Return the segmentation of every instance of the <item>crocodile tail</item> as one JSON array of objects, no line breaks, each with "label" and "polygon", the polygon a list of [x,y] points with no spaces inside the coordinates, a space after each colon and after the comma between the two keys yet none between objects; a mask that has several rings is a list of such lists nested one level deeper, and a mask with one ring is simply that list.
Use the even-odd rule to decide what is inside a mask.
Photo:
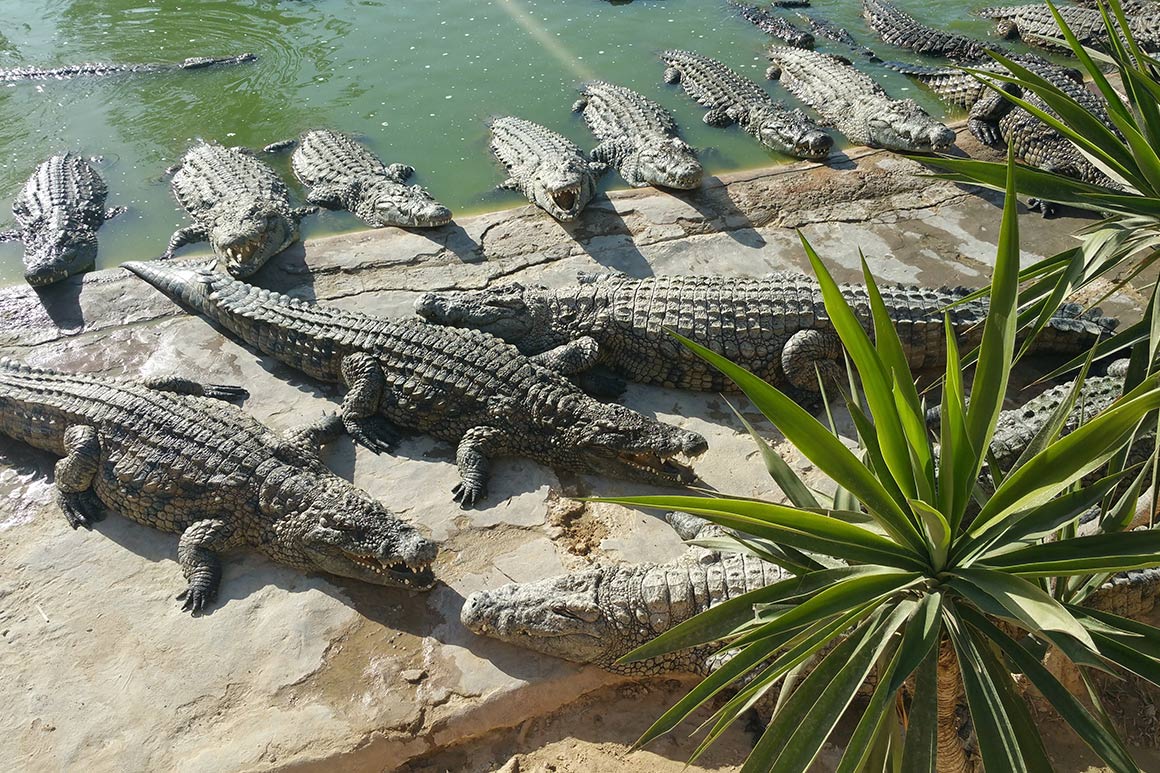
[{"label": "crocodile tail", "polygon": [[908,63],[893,61],[885,61],[882,65],[891,70],[916,78],[933,77],[961,72],[961,71],[954,68],[929,66],[925,65]]},{"label": "crocodile tail", "polygon": [[1065,353],[1075,353],[1084,351],[1112,334],[1120,322],[1117,318],[1105,316],[1099,307],[1085,310],[1080,304],[1066,303],[1061,305],[1032,343],[1029,351]]},{"label": "crocodile tail", "polygon": [[143,279],[172,300],[201,313],[208,313],[212,304],[210,295],[218,287],[212,267],[214,263],[187,263],[180,265],[164,265],[156,262],[129,262],[122,264],[123,268]]}]

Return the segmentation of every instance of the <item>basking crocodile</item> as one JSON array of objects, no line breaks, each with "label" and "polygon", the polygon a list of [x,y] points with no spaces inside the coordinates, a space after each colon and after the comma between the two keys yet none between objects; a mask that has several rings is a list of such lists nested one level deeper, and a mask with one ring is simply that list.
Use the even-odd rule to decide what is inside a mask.
[{"label": "basking crocodile", "polygon": [[89,527],[109,508],[140,524],[179,534],[178,560],[189,587],[181,595],[186,610],[198,612],[215,599],[221,577],[218,552],[246,547],[281,563],[307,571],[321,571],[383,585],[428,589],[435,581],[430,569],[437,547],[358,488],[333,474],[318,458],[317,446],[335,433],[340,423],[328,419],[281,436],[222,400],[245,396],[245,390],[167,378],[134,382],[34,369],[6,359],[0,361],[0,433],[63,458],[55,466],[56,499],[71,527]]},{"label": "basking crocodile", "polygon": [[298,240],[301,218],[316,211],[316,207],[292,208],[285,184],[272,169],[260,161],[248,149],[198,141],[173,168],[172,189],[178,201],[197,224],[177,230],[172,236],[165,254],[168,258],[181,245],[207,240],[232,275],[245,278],[257,271],[270,258]]},{"label": "basking crocodile", "polygon": [[324,129],[308,131],[295,141],[276,143],[265,148],[269,153],[296,145],[291,162],[295,175],[308,190],[306,198],[311,203],[331,209],[346,209],[372,227],[396,226],[421,228],[441,226],[451,222],[451,211],[433,198],[427,190],[418,185],[406,186],[405,182],[415,171],[413,167],[397,163],[386,165],[369,150],[346,134]]},{"label": "basking crocodile", "polygon": [[38,166],[11,206],[20,228],[0,233],[0,241],[21,241],[24,245],[25,280],[33,286],[45,286],[93,268],[98,248],[96,232],[104,221],[124,212],[124,207],[105,209],[107,186],[95,169],[81,156],[69,152],[53,156]]},{"label": "basking crocodile", "polygon": [[600,81],[592,81],[581,86],[582,98],[573,105],[573,111],[582,112],[587,125],[601,143],[590,154],[594,160],[615,167],[623,179],[635,188],[653,185],[686,190],[698,188],[704,172],[693,148],[679,138],[676,124],[669,112],[656,102],[628,88]]},{"label": "basking crocodile", "polygon": [[212,66],[244,63],[256,61],[257,57],[251,53],[245,53],[228,57],[198,57],[188,58],[179,63],[154,63],[132,64],[87,63],[49,68],[25,67],[0,69],[0,82],[11,82],[25,80],[39,80],[62,79],[85,76],[99,76],[138,73],[149,73],[204,69]]},{"label": "basking crocodile", "polygon": [[[569,343],[592,351],[592,362],[603,364],[631,380],[670,387],[715,391],[733,388],[729,379],[668,335],[671,330],[702,344],[780,387],[818,394],[816,367],[825,377],[844,378],[841,345],[832,327],[816,280],[801,274],[784,273],[758,278],[710,276],[675,276],[635,279],[622,275],[583,275],[579,284],[556,289],[508,284],[482,290],[426,294],[416,301],[416,311],[429,321],[480,329],[505,339],[530,356]],[[905,352],[912,368],[937,368],[945,362],[943,315],[946,309],[963,348],[978,345],[988,305],[982,299],[945,308],[972,293],[966,289],[927,289],[912,287],[881,287],[881,293],[902,338]],[[1098,310],[1084,314],[1069,304],[1054,317],[1035,344],[1039,351],[1078,352],[1086,350],[1115,326],[1115,320],[1101,317]],[[868,298],[864,285],[842,285],[844,295],[870,329]]]},{"label": "basking crocodile", "polygon": [[538,124],[515,117],[506,116],[493,119],[490,123],[491,139],[490,148],[507,170],[508,177],[499,187],[521,192],[528,200],[560,221],[573,221],[595,194],[597,177],[606,169],[605,164],[589,160],[580,148],[565,137]]},{"label": "basking crocodile", "polygon": [[709,109],[702,120],[710,126],[726,126],[734,122],[769,149],[802,158],[821,159],[827,156],[833,144],[833,138],[822,130],[800,110],[790,110],[776,101],[757,83],[738,74],[719,61],[687,51],[669,50],[661,53],[660,57],[666,64],[664,79],[667,84],[680,82],[686,93],[701,105]]},{"label": "basking crocodile", "polygon": [[[975,11],[976,15],[997,20],[997,33],[1008,38],[1018,38],[1031,45],[1071,52],[1049,7],[1045,3],[1032,5],[991,7]],[[1107,49],[1110,43],[1101,12],[1096,8],[1058,5],[1057,9],[1065,23],[1081,44],[1094,48]],[[1130,31],[1143,49],[1153,51],[1160,49],[1160,5],[1140,6],[1137,12],[1127,17]]]},{"label": "basking crocodile", "polygon": [[[998,89],[991,88],[969,74],[954,68],[934,68],[908,64],[888,63],[888,67],[920,81],[950,104],[969,109],[967,127],[984,144],[1001,147],[1013,144],[1016,157],[1037,168],[1068,176],[1088,183],[1118,189],[1122,186],[1109,178],[1097,167],[1067,138],[1029,111],[1006,98],[1006,94],[1014,94],[1049,114],[1059,117],[1052,108],[1033,92],[1022,90],[1010,83],[997,83]],[[1028,57],[1017,57],[1018,63],[1047,80],[1071,97],[1118,135],[1118,129],[1112,121],[1102,98],[1084,86],[1082,76],[1078,71]],[[1031,207],[1040,209],[1044,215],[1054,214],[1056,206],[1048,202],[1032,200]],[[1006,68],[996,62],[975,67],[997,73],[1006,72]]]},{"label": "basking crocodile", "polygon": [[894,100],[871,78],[853,67],[848,60],[831,55],[787,47],[774,47],[767,53],[773,65],[766,74],[773,79],[780,79],[787,90],[819,112],[825,123],[839,129],[852,143],[905,152],[927,152],[944,150],[952,146],[955,140],[954,131],[930,116],[913,99]]},{"label": "basking crocodile", "polygon": [[764,32],[784,42],[788,45],[803,48],[814,48],[815,38],[811,33],[801,30],[783,17],[772,14],[763,9],[733,0],[728,0],[730,5],[737,9],[740,16]]},{"label": "basking crocodile", "polygon": [[816,37],[822,37],[842,44],[864,57],[871,62],[877,62],[881,61],[875,52],[867,47],[857,42],[847,30],[827,20],[814,16],[798,13],[798,17],[807,23]]},{"label": "basking crocodile", "polygon": [[939,30],[921,23],[886,0],[862,0],[863,14],[869,27],[879,34],[886,43],[924,55],[944,57],[964,62],[992,61],[987,54],[988,50],[1008,54],[1004,48],[996,44],[977,40],[961,35]]},{"label": "basking crocodile", "polygon": [[456,458],[461,478],[453,497],[466,508],[485,496],[490,456],[518,455],[555,467],[664,485],[688,484],[696,480],[693,471],[676,457],[700,455],[708,445],[700,435],[652,420],[619,405],[601,403],[583,393],[560,373],[576,369],[589,354],[582,345],[566,346],[530,359],[514,347],[480,331],[445,328],[410,319],[395,321],[304,302],[266,291],[211,271],[173,268],[155,262],[123,264],[169,297],[205,315],[253,347],[319,380],[344,384],[348,388],[341,412],[344,425],[357,442],[377,452],[389,450],[398,437],[396,427],[416,430],[457,444]]}]

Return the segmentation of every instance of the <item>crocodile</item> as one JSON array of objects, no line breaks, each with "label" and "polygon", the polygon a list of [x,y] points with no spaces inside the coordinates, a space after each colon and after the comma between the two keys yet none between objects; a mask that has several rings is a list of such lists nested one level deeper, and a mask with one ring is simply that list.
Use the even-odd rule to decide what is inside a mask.
[{"label": "crocodile", "polygon": [[811,33],[800,29],[782,16],[774,15],[763,9],[733,0],[728,0],[730,5],[736,9],[741,17],[766,33],[792,46],[811,49],[815,46],[815,38]]},{"label": "crocodile", "polygon": [[37,166],[11,207],[20,228],[0,233],[0,241],[21,241],[24,246],[25,280],[34,287],[46,286],[94,267],[98,248],[96,232],[104,221],[126,211],[123,207],[105,209],[107,186],[96,170],[81,156],[68,152],[53,156]]},{"label": "crocodile", "polygon": [[[816,280],[803,274],[781,273],[759,278],[679,275],[640,279],[615,274],[581,275],[580,283],[556,289],[510,283],[481,290],[425,294],[416,301],[416,312],[431,322],[481,329],[512,343],[529,356],[566,344],[583,345],[593,352],[592,362],[602,364],[631,380],[674,388],[714,391],[734,388],[726,377],[669,335],[671,330],[708,347],[777,386],[817,396],[819,370],[826,378],[845,378],[841,345],[832,327]],[[948,313],[963,349],[978,345],[988,305],[984,299],[962,302],[971,289],[881,288],[882,296],[903,340],[903,348],[913,368],[940,368],[945,362],[944,310]],[[1068,304],[1052,319],[1034,345],[1039,352],[1082,352],[1115,327],[1116,320]],[[868,330],[871,325],[866,287],[843,284],[842,292]]]},{"label": "crocodile", "polygon": [[740,75],[718,60],[687,51],[670,50],[661,52],[660,57],[665,63],[664,81],[671,84],[679,82],[690,97],[709,110],[702,119],[707,125],[723,127],[735,122],[770,150],[803,158],[820,159],[827,157],[833,144],[833,138],[821,129],[801,110],[791,110],[776,101],[757,83]]},{"label": "crocodile", "polygon": [[[1045,48],[1070,52],[1070,47],[1063,38],[1063,33],[1046,3],[1033,5],[990,7],[975,11],[976,15],[997,20],[997,33],[1008,38],[1018,38],[1028,44]],[[1057,9],[1061,17],[1081,44],[1089,47],[1108,50],[1110,41],[1101,11],[1097,8],[1060,5]],[[1127,17],[1129,29],[1142,49],[1150,51],[1160,50],[1160,6],[1140,6],[1137,12]],[[1112,20],[1118,30],[1119,22]]]},{"label": "crocodile", "polygon": [[213,66],[255,62],[257,58],[253,53],[244,53],[239,55],[226,57],[196,57],[188,58],[179,63],[146,63],[134,64],[86,63],[48,68],[24,67],[0,69],[0,82],[12,82],[28,80],[57,80],[88,76],[101,76],[123,74],[169,72],[203,69]]},{"label": "crocodile", "polygon": [[808,24],[816,38],[821,37],[840,43],[872,62],[882,61],[873,50],[861,44],[845,29],[827,20],[811,15],[799,13],[798,17]]},{"label": "crocodile", "polygon": [[558,220],[566,222],[575,220],[583,208],[595,195],[597,177],[607,169],[605,164],[588,159],[579,147],[562,135],[538,124],[517,117],[503,116],[490,121],[491,140],[490,148],[506,169],[508,176],[499,187],[521,192],[528,200]]},{"label": "crocodile", "polygon": [[[1036,94],[1010,83],[995,82],[995,88],[990,87],[972,75],[954,68],[936,68],[889,62],[887,66],[926,85],[949,104],[969,109],[967,127],[984,144],[999,147],[1013,145],[1016,157],[1034,167],[1064,175],[1092,184],[1114,189],[1123,188],[1097,167],[1068,139],[1057,130],[1026,109],[1010,101],[1006,95],[1016,95],[1045,112],[1058,117],[1054,110]],[[1079,71],[1028,57],[1016,57],[1019,64],[1050,82],[1073,99],[1115,133],[1120,132],[1109,116],[1106,101],[1085,86]],[[1056,213],[1055,204],[1032,199],[1030,205],[1046,216]],[[1006,68],[997,62],[977,65],[975,69],[1006,74]]]},{"label": "crocodile", "polygon": [[136,522],[166,532],[179,533],[178,560],[188,585],[179,597],[186,611],[200,612],[213,602],[222,576],[218,552],[247,547],[280,563],[306,571],[320,571],[377,584],[424,590],[432,586],[436,546],[365,493],[332,473],[318,457],[318,445],[337,435],[334,416],[280,436],[225,400],[245,397],[244,389],[202,384],[175,377],[162,377],[137,381],[72,374],[36,368],[3,358],[0,362],[0,430],[2,434],[62,458],[55,465],[56,500],[70,526],[90,528],[109,508]]},{"label": "crocodile", "polygon": [[481,331],[455,329],[426,324],[414,318],[395,321],[296,300],[252,286],[206,268],[177,268],[155,262],[123,264],[170,298],[206,316],[253,347],[321,381],[339,383],[348,387],[341,412],[345,429],[360,444],[377,452],[387,452],[398,439],[398,428],[414,430],[457,444],[456,457],[461,479],[452,496],[465,508],[485,497],[492,455],[522,456],[554,467],[663,485],[683,485],[696,481],[695,473],[679,457],[696,457],[708,447],[705,439],[698,434],[653,420],[619,405],[597,402],[561,374],[584,368],[591,354],[583,344],[563,346],[534,358],[525,357],[515,347]]},{"label": "crocodile", "polygon": [[923,24],[913,17],[905,13],[886,0],[862,0],[863,14],[869,27],[879,34],[886,43],[924,55],[944,57],[963,62],[992,61],[988,55],[988,50],[1010,55],[1006,49],[994,43],[976,40],[962,35],[946,32]]},{"label": "crocodile", "polygon": [[253,274],[270,258],[298,240],[300,219],[316,211],[316,207],[292,208],[286,186],[271,168],[257,159],[249,149],[225,146],[199,140],[170,171],[173,172],[172,189],[179,203],[197,224],[179,229],[172,236],[164,256],[171,257],[176,249],[186,244],[208,240],[214,252],[232,275],[243,278]]},{"label": "crocodile", "polygon": [[933,118],[911,99],[894,100],[870,77],[854,68],[847,59],[827,54],[786,47],[774,47],[767,52],[772,64],[766,75],[772,79],[780,79],[784,87],[819,113],[826,124],[834,126],[855,144],[906,152],[928,152],[949,149],[957,138],[953,130]]},{"label": "crocodile", "polygon": [[589,128],[601,143],[590,154],[594,160],[615,167],[623,179],[633,187],[653,185],[686,190],[698,188],[704,172],[693,148],[679,138],[676,124],[669,112],[658,103],[628,88],[600,81],[591,81],[580,88],[582,96],[573,106],[573,111],[582,113]]},{"label": "crocodile", "polygon": [[309,188],[306,198],[309,203],[332,209],[346,209],[371,227],[396,226],[422,228],[443,226],[451,221],[451,211],[436,200],[421,186],[404,184],[415,172],[413,167],[399,163],[385,164],[364,146],[346,134],[323,129],[308,131],[297,140],[271,144],[263,150],[273,152],[296,146],[291,160],[293,171],[300,182]]}]

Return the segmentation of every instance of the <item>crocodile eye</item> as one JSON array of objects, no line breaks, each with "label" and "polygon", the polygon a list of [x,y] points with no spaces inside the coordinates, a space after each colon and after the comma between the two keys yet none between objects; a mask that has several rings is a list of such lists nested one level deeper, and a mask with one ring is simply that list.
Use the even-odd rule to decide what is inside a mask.
[{"label": "crocodile eye", "polygon": [[551,608],[551,610],[554,614],[580,622],[584,620],[567,607],[562,605],[556,605]]}]

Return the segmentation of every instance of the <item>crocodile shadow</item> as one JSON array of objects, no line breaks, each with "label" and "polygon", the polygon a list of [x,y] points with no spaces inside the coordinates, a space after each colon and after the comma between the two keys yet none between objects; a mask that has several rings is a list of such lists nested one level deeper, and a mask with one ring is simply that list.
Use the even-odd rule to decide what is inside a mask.
[{"label": "crocodile shadow", "polygon": [[646,257],[642,254],[634,242],[632,232],[613,202],[605,194],[599,194],[583,211],[579,219],[571,223],[560,223],[561,227],[594,262],[636,278],[645,278],[653,276],[654,272]]},{"label": "crocodile shadow", "polygon": [[701,187],[687,194],[657,189],[685,202],[701,215],[707,231],[715,233],[722,233],[743,246],[759,249],[766,245],[766,241],[757,230],[751,219],[738,206],[729,193],[728,188],[719,178],[708,176],[703,179]]},{"label": "crocodile shadow", "polygon": [[83,274],[74,276],[47,286],[32,288],[38,297],[45,312],[55,325],[65,334],[82,331],[86,323],[80,301],[80,297],[83,287]]}]

